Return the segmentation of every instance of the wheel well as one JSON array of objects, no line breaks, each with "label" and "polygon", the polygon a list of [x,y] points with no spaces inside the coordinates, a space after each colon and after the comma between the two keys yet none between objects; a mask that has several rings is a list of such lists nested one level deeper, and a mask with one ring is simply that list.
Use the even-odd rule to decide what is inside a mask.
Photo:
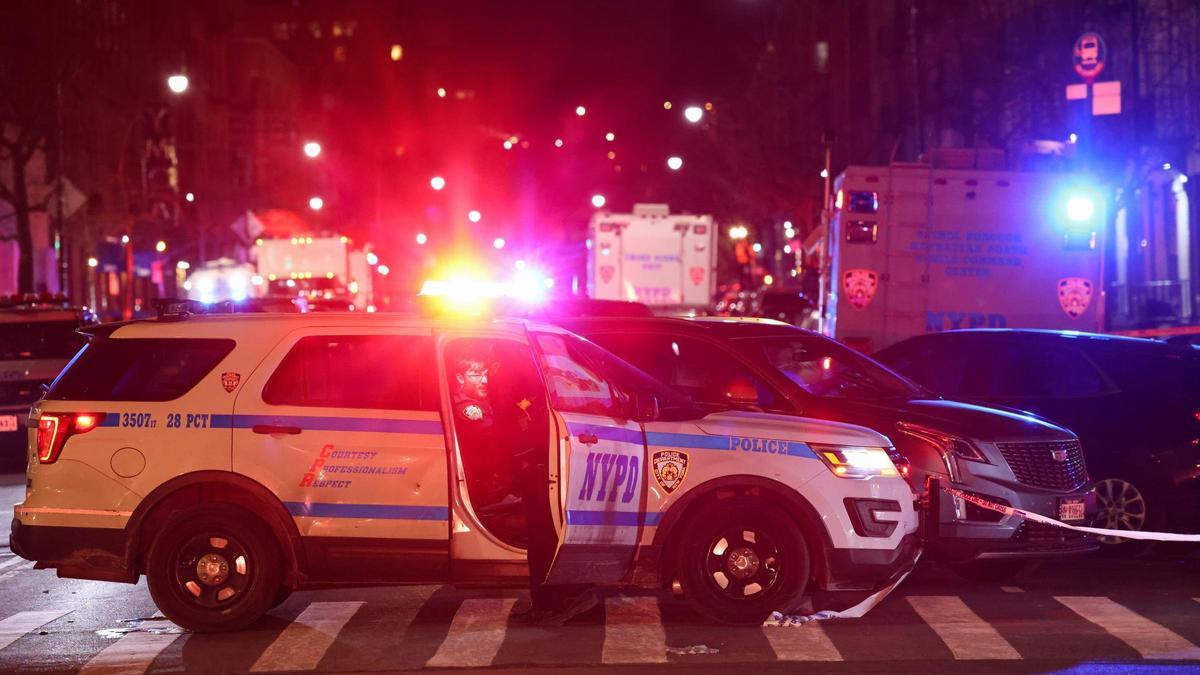
[{"label": "wheel well", "polygon": [[128,558],[135,573],[144,573],[146,556],[158,532],[176,513],[206,504],[218,503],[238,506],[261,520],[271,531],[285,563],[283,578],[287,587],[294,587],[302,576],[306,566],[298,532],[293,520],[282,503],[263,486],[245,477],[223,472],[200,472],[179,477],[159,487],[148,496],[133,516],[128,526],[130,532]]},{"label": "wheel well", "polygon": [[663,586],[670,586],[677,575],[676,562],[678,547],[692,519],[709,505],[727,500],[742,498],[758,499],[777,506],[794,519],[803,532],[811,561],[811,577],[821,579],[827,575],[825,550],[832,545],[828,534],[821,525],[816,509],[804,498],[786,486],[773,480],[749,476],[720,478],[695,488],[667,512],[656,535],[655,543],[661,550],[659,575]]}]

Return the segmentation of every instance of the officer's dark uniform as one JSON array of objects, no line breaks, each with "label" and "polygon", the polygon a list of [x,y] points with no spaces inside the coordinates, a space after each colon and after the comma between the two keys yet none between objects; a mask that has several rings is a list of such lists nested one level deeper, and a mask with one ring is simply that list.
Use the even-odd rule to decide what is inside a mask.
[{"label": "officer's dark uniform", "polygon": [[457,436],[463,452],[469,493],[473,501],[491,498],[496,486],[497,476],[495,457],[497,439],[494,428],[495,418],[491,404],[485,401],[477,400],[460,392],[454,396],[452,404],[455,412]]}]

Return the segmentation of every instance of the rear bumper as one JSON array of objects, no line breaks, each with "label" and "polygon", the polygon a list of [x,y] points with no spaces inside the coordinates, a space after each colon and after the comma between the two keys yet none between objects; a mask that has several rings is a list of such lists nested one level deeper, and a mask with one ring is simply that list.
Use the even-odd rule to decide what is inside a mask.
[{"label": "rear bumper", "polygon": [[24,525],[14,517],[9,542],[10,547],[15,554],[37,563],[38,568],[56,568],[60,577],[130,582],[136,581],[136,575],[128,569],[126,554],[126,538],[124,529],[40,526]]},{"label": "rear bumper", "polygon": [[825,575],[819,584],[823,590],[836,591],[874,590],[884,586],[908,571],[914,566],[922,547],[920,539],[914,532],[901,538],[900,545],[893,549],[846,549],[827,547],[823,550]]}]

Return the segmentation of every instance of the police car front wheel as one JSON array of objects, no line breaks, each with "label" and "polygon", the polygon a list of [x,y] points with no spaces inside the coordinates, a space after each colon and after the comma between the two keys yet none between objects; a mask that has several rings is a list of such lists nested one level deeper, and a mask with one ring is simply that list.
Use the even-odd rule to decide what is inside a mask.
[{"label": "police car front wheel", "polygon": [[773,610],[787,611],[798,605],[806,589],[811,567],[809,553],[799,524],[780,508],[766,502],[739,499],[734,503],[715,503],[706,507],[690,521],[679,549],[678,569],[685,596],[698,612],[720,622],[734,624],[759,623]]},{"label": "police car front wheel", "polygon": [[146,571],[149,590],[156,604],[166,617],[183,628],[198,632],[212,632],[242,628],[257,620],[272,606],[281,589],[281,558],[271,531],[252,514],[232,506],[204,506],[174,515],[154,540],[148,554]]}]

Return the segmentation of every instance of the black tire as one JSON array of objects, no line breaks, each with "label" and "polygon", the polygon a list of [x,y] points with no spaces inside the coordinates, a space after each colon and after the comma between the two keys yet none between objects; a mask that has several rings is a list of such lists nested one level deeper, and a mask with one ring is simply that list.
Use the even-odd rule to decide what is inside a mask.
[{"label": "black tire", "polygon": [[[1110,477],[1096,482],[1097,512],[1092,523],[1093,527],[1109,529],[1124,529],[1140,531],[1162,531],[1166,521],[1166,509],[1162,501],[1147,493],[1144,482],[1122,478]],[[1138,555],[1153,545],[1153,541],[1101,537],[1097,537],[1101,554],[1111,557],[1126,558]]]},{"label": "black tire", "polygon": [[216,632],[240,629],[256,621],[273,605],[281,591],[282,565],[281,556],[273,534],[256,516],[240,508],[224,505],[207,505],[177,514],[169,520],[152,543],[147,558],[146,573],[149,591],[155,603],[167,618],[183,628],[197,632]]},{"label": "black tire", "polygon": [[1028,560],[982,559],[956,563],[950,563],[946,565],[959,576],[968,581],[979,583],[996,583],[1010,580],[1026,569],[1030,565]]},{"label": "black tire", "polygon": [[718,622],[732,624],[759,624],[773,611],[787,611],[799,605],[807,586],[811,569],[810,554],[800,525],[782,509],[760,500],[736,499],[707,505],[686,523],[678,550],[677,567],[684,595],[697,612]]}]

